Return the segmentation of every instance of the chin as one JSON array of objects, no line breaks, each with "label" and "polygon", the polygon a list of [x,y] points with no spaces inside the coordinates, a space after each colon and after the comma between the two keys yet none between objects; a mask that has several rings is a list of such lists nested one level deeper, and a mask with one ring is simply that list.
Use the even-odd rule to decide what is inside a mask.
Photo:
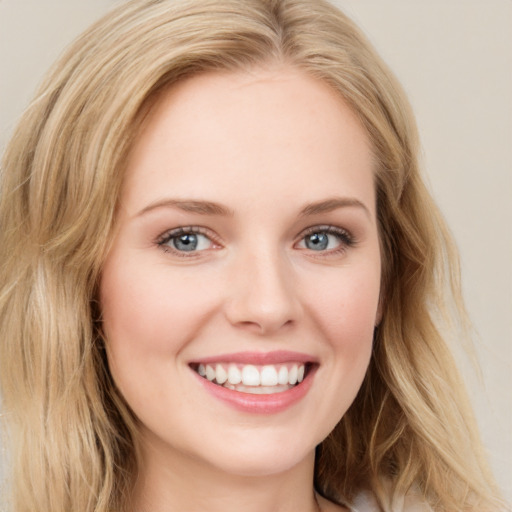
[{"label": "chin", "polygon": [[275,426],[272,432],[252,432],[252,437],[246,433],[236,440],[236,435],[227,436],[229,441],[224,446],[217,441],[216,449],[209,453],[203,452],[203,457],[208,457],[210,464],[215,466],[226,474],[237,475],[245,477],[264,477],[284,473],[306,461],[310,462],[314,459],[315,449],[317,442],[303,432],[290,435],[289,431],[276,435]]},{"label": "chin", "polygon": [[241,457],[236,455],[231,458],[223,460],[221,464],[217,463],[216,467],[223,472],[230,475],[234,475],[251,478],[266,477],[282,474],[296,467],[311,457],[314,458],[314,450],[303,454],[291,453],[282,453],[278,451],[271,453],[270,452],[249,454],[245,457]]}]

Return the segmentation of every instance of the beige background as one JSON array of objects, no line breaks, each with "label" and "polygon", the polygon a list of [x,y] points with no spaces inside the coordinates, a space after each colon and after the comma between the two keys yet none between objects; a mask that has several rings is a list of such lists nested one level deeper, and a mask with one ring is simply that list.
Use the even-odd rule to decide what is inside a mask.
[{"label": "beige background", "polygon": [[[460,358],[474,401],[483,437],[490,454],[492,465],[508,499],[512,501],[512,160],[512,0],[336,0],[338,4],[360,24],[405,86],[416,112],[423,142],[425,167],[432,190],[447,218],[461,250],[467,303],[479,335],[477,347],[484,378],[483,384],[479,384],[474,371],[461,353]],[[77,34],[112,5],[113,0],[0,0],[0,150],[4,146],[16,121],[48,66]]]}]

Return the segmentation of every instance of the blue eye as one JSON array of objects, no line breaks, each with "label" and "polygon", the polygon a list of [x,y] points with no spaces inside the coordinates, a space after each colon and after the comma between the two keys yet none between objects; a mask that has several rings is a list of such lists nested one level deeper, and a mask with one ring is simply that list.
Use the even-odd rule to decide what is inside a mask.
[{"label": "blue eye", "polygon": [[182,228],[168,232],[157,244],[166,250],[170,250],[182,253],[190,253],[202,251],[209,249],[213,246],[212,240],[207,236],[192,229],[187,229]]},{"label": "blue eye", "polygon": [[[329,248],[330,236],[326,233],[314,233],[305,237],[305,246],[309,249],[319,251],[325,250]],[[332,236],[331,234],[331,238],[335,238]],[[337,242],[337,240],[334,241]]]},{"label": "blue eye", "polygon": [[345,230],[330,226],[325,227],[317,227],[310,230],[299,242],[298,247],[302,249],[306,249],[317,252],[328,251],[335,251],[338,249],[343,249],[354,244],[352,238]]}]

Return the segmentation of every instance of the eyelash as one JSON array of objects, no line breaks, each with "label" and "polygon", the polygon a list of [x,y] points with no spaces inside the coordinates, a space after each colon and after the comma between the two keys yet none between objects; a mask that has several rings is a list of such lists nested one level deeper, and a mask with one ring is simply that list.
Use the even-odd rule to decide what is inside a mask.
[{"label": "eyelash", "polygon": [[[354,246],[357,242],[354,238],[347,230],[331,225],[320,225],[311,227],[302,232],[298,240],[294,245],[302,241],[307,237],[314,234],[326,234],[335,235],[338,239],[340,243],[339,247],[328,250],[316,251],[309,249],[310,252],[317,257],[334,256],[344,252],[349,248]],[[213,245],[220,246],[215,237],[210,231],[204,228],[196,226],[190,226],[188,227],[180,227],[166,232],[158,237],[155,243],[160,248],[167,253],[172,253],[179,257],[190,258],[197,257],[199,253],[205,251],[180,251],[168,245],[172,240],[184,235],[199,234],[208,238]],[[303,250],[309,250],[305,247]],[[313,253],[318,252],[318,254]]]},{"label": "eyelash", "polygon": [[157,238],[156,243],[165,253],[172,253],[180,257],[188,258],[197,257],[198,253],[203,251],[190,251],[190,254],[185,251],[180,251],[168,245],[172,240],[184,235],[199,234],[209,239],[213,245],[217,245],[216,238],[210,231],[204,228],[196,226],[191,226],[187,227],[180,227],[166,232]]},{"label": "eyelash", "polygon": [[[307,237],[314,234],[327,234],[334,235],[339,239],[340,246],[333,249],[323,251],[317,251],[309,250],[315,257],[322,257],[335,256],[345,252],[347,249],[356,245],[356,241],[352,234],[345,229],[330,225],[319,225],[307,229],[300,234],[299,242],[301,242]],[[318,252],[318,254],[314,253]]]}]

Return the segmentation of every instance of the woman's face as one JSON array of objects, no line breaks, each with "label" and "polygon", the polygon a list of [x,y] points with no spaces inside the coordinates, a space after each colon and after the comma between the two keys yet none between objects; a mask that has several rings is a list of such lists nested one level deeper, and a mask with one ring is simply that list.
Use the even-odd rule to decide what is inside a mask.
[{"label": "woman's face", "polygon": [[371,149],[359,121],[338,95],[321,82],[291,69],[245,73],[205,74],[177,84],[160,99],[133,148],[121,197],[117,231],[102,274],[101,299],[109,365],[116,384],[139,421],[145,457],[185,461],[236,474],[261,475],[285,471],[312,457],[315,446],[325,438],[348,409],[362,382],[371,356],[373,332],[378,316],[381,265],[376,217]]}]

